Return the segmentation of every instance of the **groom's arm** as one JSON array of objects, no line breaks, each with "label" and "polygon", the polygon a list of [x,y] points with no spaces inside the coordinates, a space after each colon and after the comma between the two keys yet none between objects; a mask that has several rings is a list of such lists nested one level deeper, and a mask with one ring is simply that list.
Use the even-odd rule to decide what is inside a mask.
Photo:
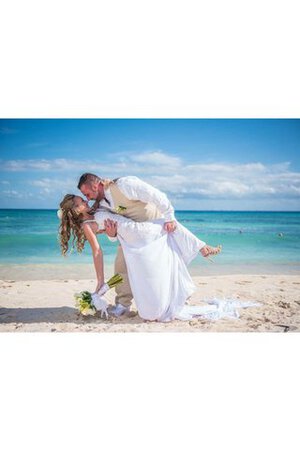
[{"label": "groom's arm", "polygon": [[138,200],[142,201],[146,203],[153,203],[163,215],[167,223],[175,221],[174,209],[171,203],[165,194],[158,189],[143,181],[137,177],[133,176],[125,177],[119,178],[117,182],[117,186],[126,197],[132,200]]}]

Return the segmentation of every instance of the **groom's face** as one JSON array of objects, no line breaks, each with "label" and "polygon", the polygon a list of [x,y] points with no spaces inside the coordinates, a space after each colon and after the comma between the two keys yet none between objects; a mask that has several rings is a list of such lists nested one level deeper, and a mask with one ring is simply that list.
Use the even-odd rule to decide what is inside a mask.
[{"label": "groom's face", "polygon": [[85,197],[86,197],[88,201],[92,200],[96,200],[98,196],[98,184],[96,183],[86,183],[81,186],[80,190]]}]

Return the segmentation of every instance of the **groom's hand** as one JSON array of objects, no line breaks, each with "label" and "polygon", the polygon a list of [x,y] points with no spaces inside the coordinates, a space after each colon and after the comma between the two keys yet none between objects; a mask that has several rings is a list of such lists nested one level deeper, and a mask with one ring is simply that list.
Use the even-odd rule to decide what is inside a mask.
[{"label": "groom's hand", "polygon": [[175,231],[176,227],[176,221],[168,221],[170,222],[165,222],[164,224],[164,228],[167,232],[171,232]]},{"label": "groom's hand", "polygon": [[116,237],[117,233],[117,223],[109,219],[107,219],[104,221],[105,233],[110,237]]}]

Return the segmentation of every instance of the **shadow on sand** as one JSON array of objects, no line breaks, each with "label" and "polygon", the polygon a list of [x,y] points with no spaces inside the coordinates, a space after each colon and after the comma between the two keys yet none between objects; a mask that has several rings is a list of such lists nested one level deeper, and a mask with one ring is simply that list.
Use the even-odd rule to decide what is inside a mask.
[{"label": "shadow on sand", "polygon": [[144,323],[140,316],[115,318],[110,317],[107,319],[102,319],[98,313],[94,316],[84,317],[74,308],[65,306],[66,307],[38,308],[0,308],[0,324],[19,323],[25,324],[40,323],[67,323],[82,324],[109,323],[112,325]]}]

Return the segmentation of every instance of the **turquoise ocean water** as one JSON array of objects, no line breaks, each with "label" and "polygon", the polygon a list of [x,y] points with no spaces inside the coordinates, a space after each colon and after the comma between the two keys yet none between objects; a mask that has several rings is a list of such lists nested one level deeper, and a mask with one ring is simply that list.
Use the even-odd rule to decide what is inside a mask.
[{"label": "turquoise ocean water", "polygon": [[[201,239],[212,245],[223,244],[223,252],[215,259],[219,267],[257,267],[258,273],[263,268],[279,270],[283,268],[293,271],[300,269],[300,212],[216,212],[194,211],[176,211],[176,219]],[[55,210],[0,210],[0,264],[73,264],[92,263],[91,252],[88,245],[80,256],[75,252],[66,258],[61,257],[57,237],[57,233],[59,222]],[[104,236],[98,236],[104,252],[106,264],[113,264],[117,244],[111,242]],[[198,257],[191,266],[195,269],[204,262]]]}]

